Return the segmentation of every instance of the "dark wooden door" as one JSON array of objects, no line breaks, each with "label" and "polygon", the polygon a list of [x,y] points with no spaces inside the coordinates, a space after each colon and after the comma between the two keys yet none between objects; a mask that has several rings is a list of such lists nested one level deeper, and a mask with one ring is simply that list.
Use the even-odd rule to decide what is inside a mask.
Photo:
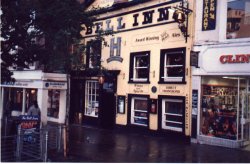
[{"label": "dark wooden door", "polygon": [[116,108],[115,89],[115,80],[113,81],[109,81],[104,83],[102,89],[101,97],[101,102],[100,125],[102,128],[111,129],[114,127],[115,123]]}]

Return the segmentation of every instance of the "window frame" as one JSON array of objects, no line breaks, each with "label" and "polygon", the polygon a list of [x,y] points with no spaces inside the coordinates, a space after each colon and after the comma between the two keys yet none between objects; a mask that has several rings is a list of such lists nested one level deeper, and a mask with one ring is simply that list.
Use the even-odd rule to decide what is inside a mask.
[{"label": "window frame", "polygon": [[[171,84],[171,83],[184,84],[186,83],[185,79],[186,73],[185,74],[186,66],[186,49],[184,48],[175,48],[173,49],[165,49],[161,50],[160,63],[160,67],[159,84],[163,83],[164,84],[168,83]],[[183,55],[183,64],[169,65],[167,65],[167,55],[175,54],[179,54],[182,53]],[[181,76],[175,77],[167,76],[167,68],[173,68],[175,67],[182,67],[183,69],[183,74],[182,72]],[[182,80],[177,80],[180,79]]]},{"label": "window frame", "polygon": [[[227,34],[228,20],[227,22],[228,17],[228,13],[227,8],[228,10],[228,3],[230,2],[237,1],[239,0],[227,0],[223,2],[222,6],[226,6],[224,7],[226,8],[222,7],[225,9],[222,11],[227,13],[225,14],[221,14],[221,19],[223,19],[226,21],[223,21],[223,25],[225,22],[225,25],[223,27],[225,28],[222,28],[222,32],[224,33],[223,38],[221,38],[223,42],[224,41],[231,43],[230,42],[247,41],[250,41],[250,35],[249,37],[235,38],[227,38]],[[220,23],[221,25],[221,22]]]},{"label": "window frame", "polygon": [[[141,95],[129,94],[128,97],[128,116],[127,114],[128,125],[134,126],[142,128],[148,128],[149,126],[149,119],[150,111],[149,113],[150,105],[150,99],[148,95]],[[135,100],[146,100],[147,104],[147,109],[145,111],[139,110],[134,111],[136,110],[134,109],[135,101]],[[135,119],[135,117],[140,118],[144,117],[147,121],[146,120],[146,124],[140,123],[142,124],[138,123],[135,123],[134,117]],[[146,114],[146,116],[135,116],[135,112],[147,113]]]},{"label": "window frame", "polygon": [[[94,68],[100,66],[101,63],[97,63],[96,66],[92,65],[91,60],[91,54],[93,50],[91,49],[95,49],[98,54],[99,52],[99,59],[96,60],[101,60],[102,52],[102,47],[101,49],[102,43],[101,41],[89,41],[87,42],[86,57],[86,64],[87,68]],[[100,46],[99,50],[97,50],[94,48],[93,47],[94,44],[100,44],[97,46]]]},{"label": "window frame", "polygon": [[[151,83],[149,82],[150,74],[149,76],[150,70],[150,51],[142,51],[144,52],[139,52],[131,53],[130,56],[130,63],[129,78],[129,82],[127,83]],[[140,67],[136,66],[136,60],[137,62],[136,58],[143,57],[143,56],[147,56],[148,60],[148,64],[149,65]],[[136,75],[136,70],[140,70],[138,69],[147,69],[146,71],[147,73],[147,77],[145,78],[137,78]]]},{"label": "window frame", "polygon": [[[84,107],[84,116],[98,118],[99,116],[98,112],[100,107],[99,96],[100,96],[99,93],[99,88],[100,90],[99,84],[97,80],[86,80],[85,85],[85,94],[84,98],[85,102]],[[91,113],[95,112],[97,112],[92,110],[96,109],[92,107],[93,103],[97,103],[98,104],[97,109],[98,107],[97,115],[91,115]],[[91,110],[92,112],[89,114],[88,115],[88,110]],[[94,89],[92,88],[94,85]],[[94,96],[94,100],[93,98],[92,96]]]},{"label": "window frame", "polygon": [[[181,96],[159,96],[159,110],[160,114],[158,116],[158,123],[159,129],[164,130],[181,133],[185,134],[185,97]],[[165,103],[167,102],[180,103],[182,104],[180,110],[181,110],[180,113],[176,114],[177,113],[166,113],[165,110]],[[165,122],[166,121],[167,121],[172,124],[178,124],[181,126],[177,127],[173,126],[168,126],[164,124]],[[164,116],[169,115],[170,117],[170,119],[165,119],[166,117]]]}]

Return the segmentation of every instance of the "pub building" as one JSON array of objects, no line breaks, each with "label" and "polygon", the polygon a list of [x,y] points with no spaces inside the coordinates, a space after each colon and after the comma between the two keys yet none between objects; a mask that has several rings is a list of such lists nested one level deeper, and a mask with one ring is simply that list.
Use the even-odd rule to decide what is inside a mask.
[{"label": "pub building", "polygon": [[13,73],[13,78],[15,78],[15,82],[4,82],[0,85],[1,89],[0,109],[1,113],[1,119],[4,120],[7,118],[7,114],[13,118],[17,118],[21,115],[26,115],[29,108],[32,104],[32,102],[36,100],[41,111],[41,122],[45,125],[49,122],[59,124],[65,124],[66,108],[66,99],[67,83],[67,79],[65,74],[53,73],[45,73],[40,69],[36,68],[35,66],[31,66],[29,70],[27,69],[21,69],[23,70],[9,68]]},{"label": "pub building", "polygon": [[[242,1],[238,0],[230,1],[222,1],[207,0],[203,1],[197,1],[196,8],[197,15],[195,27],[195,35],[193,51],[191,57],[197,61],[193,63],[192,72],[192,91],[193,95],[192,100],[192,110],[193,126],[197,121],[197,130],[193,138],[195,142],[206,144],[216,145],[233,148],[249,148],[250,130],[250,43],[250,33],[249,29],[250,25],[250,1]],[[215,16],[206,18],[210,13]],[[203,25],[199,24],[203,19]]]},{"label": "pub building", "polygon": [[[95,48],[89,46],[84,61],[89,69],[74,71],[71,76],[71,88],[70,123],[95,126],[106,128],[133,129],[162,134],[167,133],[173,133],[186,138],[190,138],[191,132],[191,109],[190,100],[191,86],[190,57],[192,33],[192,1],[173,0],[147,1],[114,1],[100,0],[95,2],[89,7],[107,7],[97,15],[98,19],[93,26],[87,26],[83,32],[84,44],[95,45]],[[109,46],[104,46],[93,41],[99,30],[113,30],[113,35],[105,36],[105,40]],[[101,68],[98,72],[91,69],[96,63],[91,57],[92,53],[99,54],[101,61]]]}]

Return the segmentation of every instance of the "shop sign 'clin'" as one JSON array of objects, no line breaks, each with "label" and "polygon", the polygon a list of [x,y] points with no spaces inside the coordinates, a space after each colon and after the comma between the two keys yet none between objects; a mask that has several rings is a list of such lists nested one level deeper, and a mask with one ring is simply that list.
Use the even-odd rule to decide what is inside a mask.
[{"label": "shop sign 'clin'", "polygon": [[219,59],[222,64],[226,64],[239,63],[249,63],[250,61],[250,54],[237,54],[235,55],[224,55],[220,56],[220,59]]}]

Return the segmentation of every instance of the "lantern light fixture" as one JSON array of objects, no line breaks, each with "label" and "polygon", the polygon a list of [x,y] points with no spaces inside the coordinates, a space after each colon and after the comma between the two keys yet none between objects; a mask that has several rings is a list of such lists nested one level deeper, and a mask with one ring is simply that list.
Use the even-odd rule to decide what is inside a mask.
[{"label": "lantern light fixture", "polygon": [[173,12],[173,17],[171,17],[175,20],[174,21],[178,23],[178,26],[183,35],[186,39],[186,43],[187,41],[187,37],[189,37],[188,30],[188,16],[190,12],[191,14],[192,10],[188,9],[188,1],[184,1],[184,0],[176,7],[173,7],[168,10],[171,12]]}]

